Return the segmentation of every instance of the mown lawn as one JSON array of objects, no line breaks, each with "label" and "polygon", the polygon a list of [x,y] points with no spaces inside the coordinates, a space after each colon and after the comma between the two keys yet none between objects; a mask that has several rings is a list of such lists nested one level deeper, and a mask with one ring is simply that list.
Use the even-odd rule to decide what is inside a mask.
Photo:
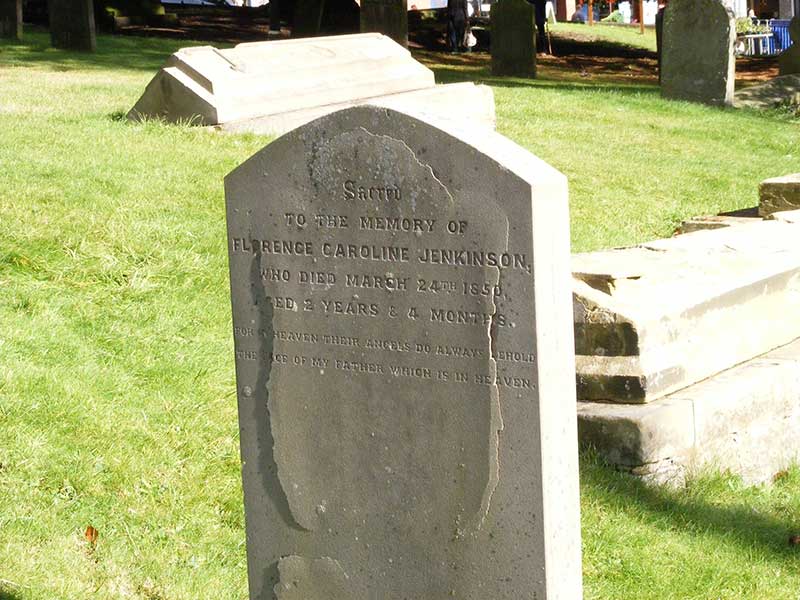
[{"label": "mown lawn", "polygon": [[[0,600],[75,600],[79,598],[225,600],[246,598],[246,569],[225,243],[222,177],[267,142],[254,136],[228,136],[186,127],[128,123],[122,118],[167,55],[185,42],[101,37],[99,54],[88,56],[50,50],[45,34],[33,33],[24,45],[0,44]],[[798,170],[800,125],[791,115],[746,113],[661,101],[655,88],[543,69],[540,80],[494,79],[487,74],[485,57],[462,63],[425,55],[442,81],[472,78],[491,84],[496,92],[499,130],[565,172],[570,178],[574,250],[588,250],[668,235],[683,217],[754,205],[760,179]],[[745,488],[733,477],[706,473],[678,491],[645,488],[585,455],[581,464],[586,599],[794,599],[800,589],[800,551],[786,542],[800,527],[800,470],[790,469],[770,488]],[[94,545],[84,535],[90,524],[99,533]]]}]

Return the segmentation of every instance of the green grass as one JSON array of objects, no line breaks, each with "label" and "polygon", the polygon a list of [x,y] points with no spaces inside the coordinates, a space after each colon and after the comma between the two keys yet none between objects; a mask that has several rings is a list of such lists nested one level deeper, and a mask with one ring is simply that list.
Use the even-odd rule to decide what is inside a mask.
[{"label": "green grass", "polygon": [[[151,600],[225,600],[246,598],[246,569],[226,259],[222,177],[266,143],[262,137],[225,135],[184,127],[129,123],[122,119],[162,61],[181,42],[101,37],[96,55],[69,54],[48,49],[45,35],[33,33],[23,45],[0,43],[0,544],[0,600],[72,600],[91,597]],[[443,81],[475,77],[495,86],[499,130],[564,171],[570,177],[574,249],[582,250],[630,243],[669,233],[682,217],[755,204],[758,180],[797,169],[799,122],[784,115],[745,113],[662,101],[653,88],[567,80],[567,73],[545,72],[539,81],[490,78],[480,60],[472,66],[437,64]],[[649,490],[585,457],[581,466],[586,599],[796,599],[800,585],[799,553],[785,542],[800,522],[800,473],[794,469],[773,488],[745,488],[734,478],[706,474],[681,491]],[[100,532],[94,549],[83,537],[88,524]]]}]

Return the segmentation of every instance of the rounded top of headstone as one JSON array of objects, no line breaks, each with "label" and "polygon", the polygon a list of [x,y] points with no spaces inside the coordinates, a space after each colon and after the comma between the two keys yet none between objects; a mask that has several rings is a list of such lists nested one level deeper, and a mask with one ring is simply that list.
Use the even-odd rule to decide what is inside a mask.
[{"label": "rounded top of headstone", "polygon": [[792,42],[796,44],[800,44],[800,16],[794,16],[789,25],[789,32]]},{"label": "rounded top of headstone", "polygon": [[730,20],[735,19],[735,14],[732,4],[727,0],[670,0],[665,9],[665,17],[674,17],[678,14],[691,22],[708,18],[712,16],[715,18],[722,16]]}]

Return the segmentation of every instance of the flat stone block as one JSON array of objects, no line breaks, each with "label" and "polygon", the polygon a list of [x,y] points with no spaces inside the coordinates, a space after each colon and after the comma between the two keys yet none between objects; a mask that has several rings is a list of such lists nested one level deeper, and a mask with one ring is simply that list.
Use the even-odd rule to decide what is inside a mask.
[{"label": "flat stone block", "polygon": [[606,461],[625,470],[659,481],[679,479],[688,472],[705,467],[712,467],[737,473],[746,481],[754,483],[767,480],[800,456],[800,356],[800,339],[792,343],[647,405],[627,406],[589,402],[578,402],[579,428],[581,443],[595,448]]},{"label": "flat stone block", "polygon": [[[296,120],[301,111],[308,111],[312,118],[339,108],[405,93],[436,88],[433,72],[412,58],[409,51],[380,33],[240,44],[233,48],[221,50],[208,46],[185,48],[172,55],[128,115],[131,119],[160,118],[170,122],[191,120],[200,125],[220,125],[275,117],[276,123],[286,114],[287,121]],[[494,119],[494,107],[484,102],[470,108],[478,120]],[[466,102],[462,99],[449,108],[457,111]],[[438,92],[430,97],[435,106]]]},{"label": "flat stone block", "polygon": [[630,248],[576,255],[573,259],[577,383],[579,399],[629,403],[651,402],[800,337],[800,251],[800,226],[778,221],[761,221],[747,225],[695,232]]},{"label": "flat stone block", "polygon": [[759,187],[760,204],[759,205],[759,214],[762,216],[767,216],[780,211],[791,211],[796,209],[800,209],[800,173],[796,173],[788,175],[764,180]]}]

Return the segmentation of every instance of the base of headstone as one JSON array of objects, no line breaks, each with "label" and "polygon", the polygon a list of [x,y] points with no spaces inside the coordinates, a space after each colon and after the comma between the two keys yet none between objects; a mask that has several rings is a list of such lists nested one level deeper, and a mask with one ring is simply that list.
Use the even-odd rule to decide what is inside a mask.
[{"label": "base of headstone", "polygon": [[0,0],[0,38],[21,40],[23,33],[23,23],[22,0]]},{"label": "base of headstone", "polygon": [[747,483],[766,482],[800,457],[800,341],[799,340],[647,405],[619,405],[596,402],[578,402],[579,436],[582,445],[593,448],[607,463],[649,481],[681,485],[688,474],[707,467],[739,474]]},{"label": "base of headstone", "polygon": [[61,49],[87,51],[92,52],[96,50],[96,32],[93,0],[48,0],[51,40],[53,47]]}]

